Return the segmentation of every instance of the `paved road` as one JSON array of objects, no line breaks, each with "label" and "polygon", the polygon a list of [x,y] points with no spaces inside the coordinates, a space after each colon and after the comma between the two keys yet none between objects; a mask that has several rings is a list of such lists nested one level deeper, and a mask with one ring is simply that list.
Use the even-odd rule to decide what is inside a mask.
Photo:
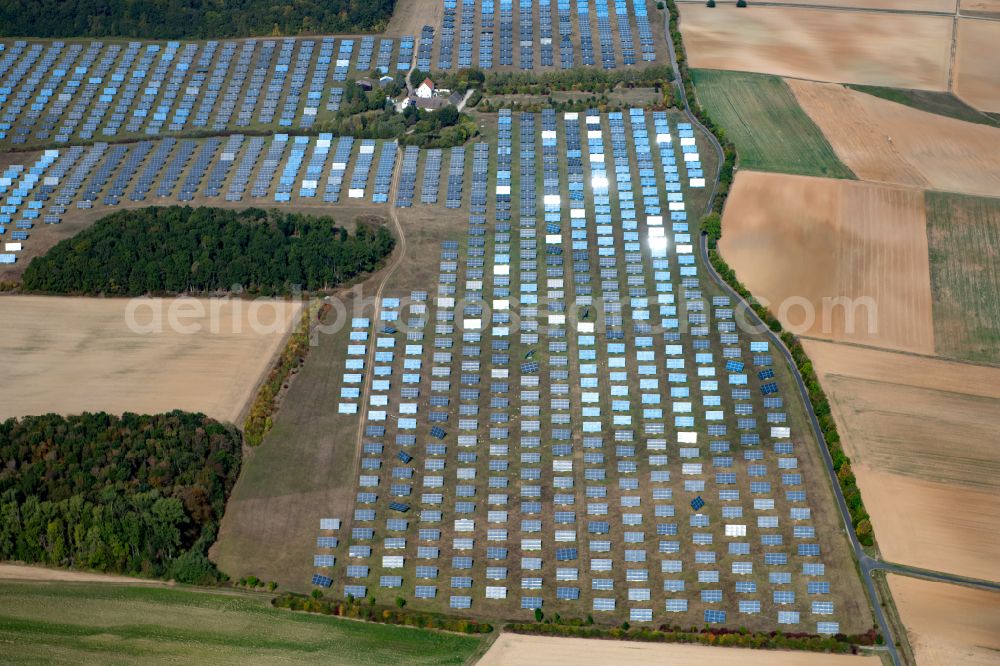
[{"label": "paved road", "polygon": [[881,570],[887,573],[893,573],[932,581],[966,586],[993,592],[1000,592],[1000,583],[993,581],[962,576],[938,571],[923,569],[907,565],[883,561],[864,555],[860,564],[869,571]]},{"label": "paved road", "polygon": [[[852,525],[849,510],[840,488],[829,451],[826,446],[818,420],[811,406],[805,385],[790,353],[779,337],[772,332],[743,300],[714,269],[708,257],[707,236],[702,235],[699,250],[701,260],[712,279],[737,303],[742,305],[750,322],[769,337],[776,348],[780,350],[792,372],[803,401],[807,408],[818,446],[822,454],[842,518],[856,558],[861,565],[862,577],[876,621],[885,640],[886,648],[895,666],[902,664],[890,627],[883,612],[878,594],[871,576],[873,560],[866,555],[858,541]],[[693,114],[688,104],[683,82],[677,62],[667,14],[664,24],[665,36],[675,77],[675,81],[685,105],[685,112],[690,121],[702,131],[717,153],[719,164],[706,207],[705,212],[711,212],[724,154],[721,146],[713,134],[706,129]]]}]

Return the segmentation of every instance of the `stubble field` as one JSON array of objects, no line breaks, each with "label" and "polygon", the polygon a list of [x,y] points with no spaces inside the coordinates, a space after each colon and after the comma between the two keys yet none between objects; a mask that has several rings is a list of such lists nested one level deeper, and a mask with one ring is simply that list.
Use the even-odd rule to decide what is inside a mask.
[{"label": "stubble field", "polygon": [[[954,89],[957,95],[973,106],[983,111],[992,112],[1000,112],[1000,70],[997,66],[997,44],[1000,39],[1000,21],[963,18],[958,20],[957,33],[957,49],[955,54],[954,77]],[[993,11],[1000,11],[999,5]]]},{"label": "stubble field", "polygon": [[996,535],[1000,529],[1000,519],[995,510],[1000,494],[996,481],[1000,468],[1000,458],[993,443],[1000,424],[1000,370],[946,361],[810,340],[803,342],[825,389],[873,525],[882,555],[889,561],[996,581]]},{"label": "stubble field", "polygon": [[[202,413],[223,421],[236,422],[295,322],[301,302],[191,299],[115,299],[8,296],[2,298],[5,334],[0,340],[0,358],[5,359],[5,398],[0,404],[0,418],[52,412],[71,414],[89,411],[156,413],[177,409]],[[137,304],[133,321],[150,332],[134,332],[126,323],[131,304]],[[172,310],[181,329],[170,325]]]},{"label": "stubble field", "polygon": [[520,635],[505,633],[498,638],[479,662],[477,666],[519,666],[523,664],[545,664],[549,666],[576,666],[580,664],[615,664],[619,666],[643,666],[653,663],[669,664],[673,666],[699,666],[710,662],[714,666],[738,666],[749,665],[787,666],[877,666],[880,662],[879,657],[873,657],[733,648],[715,648],[697,645],[664,644]]},{"label": "stubble field", "polygon": [[987,195],[1000,193],[1000,128],[957,120],[907,107],[838,85],[790,79],[787,82],[801,107],[818,126],[840,158],[860,179],[929,189]]},{"label": "stubble field", "polygon": [[[720,253],[754,295],[766,300],[785,326],[803,335],[924,353],[935,351],[923,192],[859,182],[742,171],[737,174],[724,215]],[[847,305],[837,304],[844,298],[853,300]]]},{"label": "stubble field", "polygon": [[947,90],[952,28],[952,17],[942,16],[840,11],[806,8],[760,6],[737,10],[729,7],[710,9],[702,3],[693,4],[681,3],[680,8],[680,26],[691,67],[759,72],[814,80],[939,90]]},{"label": "stubble field", "polygon": [[908,636],[918,662],[922,666],[983,666],[996,663],[1000,644],[1000,594],[954,585],[950,585],[894,575],[889,575],[888,581],[896,607],[907,629]]}]

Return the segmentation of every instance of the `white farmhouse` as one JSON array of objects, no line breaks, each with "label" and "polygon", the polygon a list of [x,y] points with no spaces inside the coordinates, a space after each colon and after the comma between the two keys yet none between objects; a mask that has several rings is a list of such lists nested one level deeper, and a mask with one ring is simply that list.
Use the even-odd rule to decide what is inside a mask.
[{"label": "white farmhouse", "polygon": [[425,99],[433,97],[434,88],[434,84],[432,80],[426,77],[425,79],[416,90],[416,96]]}]

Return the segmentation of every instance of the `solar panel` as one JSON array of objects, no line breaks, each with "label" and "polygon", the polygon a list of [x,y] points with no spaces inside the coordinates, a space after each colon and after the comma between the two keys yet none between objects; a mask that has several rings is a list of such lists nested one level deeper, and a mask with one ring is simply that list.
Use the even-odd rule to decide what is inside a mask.
[{"label": "solar panel", "polygon": [[332,586],[332,579],[326,576],[314,574],[311,581],[313,585],[328,588]]},{"label": "solar panel", "polygon": [[704,610],[704,622],[708,624],[717,623],[726,623],[726,612],[719,610]]}]

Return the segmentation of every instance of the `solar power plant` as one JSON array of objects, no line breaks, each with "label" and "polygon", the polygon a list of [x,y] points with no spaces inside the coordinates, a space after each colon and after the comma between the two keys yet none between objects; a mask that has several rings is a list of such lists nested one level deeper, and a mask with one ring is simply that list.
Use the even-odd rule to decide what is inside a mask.
[{"label": "solar power plant", "polygon": [[203,143],[192,165],[189,169],[181,185],[178,195],[179,201],[192,201],[199,189],[203,178],[221,143],[221,139],[213,137]]},{"label": "solar power plant", "polygon": [[[436,293],[407,300],[384,296],[372,317],[352,320],[340,411],[360,415],[364,446],[356,500],[342,544],[345,562],[322,568],[338,594],[358,585],[404,597],[417,607],[438,603],[468,611],[594,613],[631,622],[739,623],[752,614],[801,632],[836,630],[837,612],[812,517],[791,428],[783,424],[783,402],[755,391],[778,382],[746,371],[751,358],[769,353],[768,344],[749,340],[734,327],[729,299],[706,301],[684,206],[688,186],[678,130],[665,113],[634,109],[624,113],[498,113],[496,145],[473,144],[468,238],[440,244]],[[449,200],[466,167],[461,148],[449,158]],[[359,388],[371,377],[370,399],[362,405]],[[521,322],[514,328],[510,308],[516,296]],[[484,319],[483,301],[492,303],[492,319]],[[403,165],[411,165],[415,152],[403,151]],[[521,187],[510,190],[516,168]],[[442,153],[427,153],[426,167]],[[535,174],[540,145],[542,174]],[[607,326],[594,325],[598,312]]]},{"label": "solar power plant", "polygon": [[339,200],[344,177],[353,149],[353,137],[342,137],[338,139],[323,197],[324,203],[335,203]]},{"label": "solar power plant", "polygon": [[437,203],[440,183],[440,176],[442,157],[442,149],[431,149],[426,152],[421,190],[421,203],[428,204],[432,204]]},{"label": "solar power plant", "polygon": [[125,162],[114,179],[103,201],[105,205],[113,206],[118,204],[127,187],[135,175],[137,169],[152,148],[154,142],[148,141],[141,141],[130,151]]},{"label": "solar power plant", "polygon": [[592,35],[592,30],[588,0],[576,0],[577,18],[580,42],[581,44],[581,59],[584,66],[592,66],[596,64],[594,53]]},{"label": "solar power plant", "polygon": [[379,40],[379,47],[376,59],[376,69],[383,74],[388,74],[392,62],[393,42],[391,39],[383,38]]},{"label": "solar power plant", "polygon": [[[459,69],[467,69],[473,66],[473,51],[475,31],[475,16],[476,0],[461,0],[460,28],[459,37],[459,45],[457,61]],[[439,67],[442,67],[439,62]]]},{"label": "solar power plant", "polygon": [[371,167],[374,157],[376,145],[376,141],[369,139],[363,139],[360,144],[358,157],[355,162],[351,178],[348,194],[348,198],[364,198]]},{"label": "solar power plant", "polygon": [[465,163],[465,151],[464,147],[453,147],[450,151],[450,156],[447,183],[446,203],[445,204],[447,208],[456,209],[461,206],[463,190]]},{"label": "solar power plant", "polygon": [[[422,28],[417,47],[417,52],[416,67],[425,73],[431,71],[431,62],[433,51],[435,34],[435,30],[432,26],[426,25]],[[452,2],[455,0],[446,0]],[[447,22],[447,13],[445,19]]]},{"label": "solar power plant", "polygon": [[274,193],[274,201],[279,202],[290,202],[294,186],[298,178],[299,171],[304,160],[308,146],[310,142],[310,137],[304,136],[291,137],[291,151],[279,177],[278,183]]},{"label": "solar power plant", "polygon": [[400,44],[396,62],[396,72],[406,72],[410,70],[413,59],[415,42],[414,36],[405,36],[400,38]]},{"label": "solar power plant", "polygon": [[[427,266],[436,272],[435,288],[383,296],[369,316],[352,319],[336,410],[359,418],[363,454],[343,533],[338,519],[323,518],[315,539],[313,584],[340,594],[392,593],[420,607],[523,614],[541,608],[643,623],[671,621],[726,624],[757,615],[804,633],[839,631],[827,550],[821,549],[798,456],[797,428],[789,426],[769,345],[736,329],[732,303],[705,284],[687,218],[690,193],[705,184],[695,131],[661,110],[497,113],[496,145],[482,141],[449,150],[444,207],[469,213],[466,238],[444,241]],[[444,151],[398,146],[397,142],[311,132],[339,107],[349,72],[407,70],[413,60],[426,71],[436,52],[439,66],[555,67],[591,63],[609,69],[656,59],[645,5],[619,0],[556,1],[535,0],[500,0],[498,26],[492,0],[445,0],[444,24],[424,27],[419,42],[368,37],[106,44],[99,41],[14,42],[0,53],[0,141],[56,143],[123,135],[127,142],[47,149],[0,175],[0,232],[29,243],[34,224],[62,222],[68,207],[108,207],[160,198],[193,201],[198,195],[250,203],[338,203],[346,177],[349,198],[413,208],[422,156],[420,205],[438,205]],[[207,139],[171,137],[172,132],[254,128]]]},{"label": "solar power plant", "polygon": [[413,204],[416,184],[418,161],[420,154],[420,149],[415,146],[405,146],[401,167],[400,178],[397,188],[395,206],[401,208],[410,208]]},{"label": "solar power plant", "polygon": [[[330,37],[151,43],[133,41],[126,44],[73,40],[36,43],[20,41],[5,45],[0,64],[0,143],[50,145],[125,135],[164,136],[202,128],[218,132],[262,124],[273,130],[309,129],[338,108],[344,82],[351,72],[368,73],[374,67],[382,73],[407,71],[412,60],[415,40],[411,37],[401,38],[397,62],[393,62],[396,40],[385,38],[377,40],[370,36],[356,40]],[[475,29],[471,18],[463,34],[461,63],[471,67]],[[474,17],[474,5],[467,3],[466,13]]]},{"label": "solar power plant", "polygon": [[519,0],[518,6],[519,10],[519,39],[520,54],[519,64],[521,70],[529,70],[534,69],[534,61],[533,44],[534,40],[533,11],[533,0]]},{"label": "solar power plant", "polygon": [[268,196],[270,191],[273,177],[276,172],[288,143],[288,134],[279,134],[274,136],[262,162],[251,191],[251,197],[260,198]]},{"label": "solar power plant", "polygon": [[372,196],[372,203],[386,203],[388,199],[398,152],[398,144],[394,141],[386,141],[382,143],[378,162],[376,167],[375,180]]},{"label": "solar power plant", "polygon": [[[455,22],[457,0],[444,0],[442,22],[440,32],[440,39],[438,65],[439,69],[450,69],[453,65]],[[422,60],[423,44],[420,45],[421,55],[418,55],[418,69]],[[431,44],[433,43],[433,34],[431,31],[428,36]],[[426,27],[421,38],[422,43],[428,29]],[[427,61],[429,67],[429,57]]]},{"label": "solar power plant", "polygon": [[325,169],[326,162],[333,144],[333,135],[328,133],[321,133],[313,145],[310,157],[303,178],[298,181],[298,195],[303,198],[315,198],[318,190],[321,177]]},{"label": "solar power plant", "polygon": [[[374,54],[375,40],[374,36],[363,36],[360,41],[357,59],[355,65],[355,70],[363,72],[369,72],[372,68],[372,59]],[[332,37],[330,41],[332,45]]]},{"label": "solar power plant", "polygon": [[337,58],[334,64],[334,68],[332,78],[335,81],[345,81],[348,73],[352,56],[354,44],[354,40],[350,39],[342,39],[339,44]]},{"label": "solar power plant", "polygon": [[227,201],[241,201],[266,141],[263,137],[251,137],[247,147],[242,156],[238,167],[230,182],[228,190],[225,197]]}]

